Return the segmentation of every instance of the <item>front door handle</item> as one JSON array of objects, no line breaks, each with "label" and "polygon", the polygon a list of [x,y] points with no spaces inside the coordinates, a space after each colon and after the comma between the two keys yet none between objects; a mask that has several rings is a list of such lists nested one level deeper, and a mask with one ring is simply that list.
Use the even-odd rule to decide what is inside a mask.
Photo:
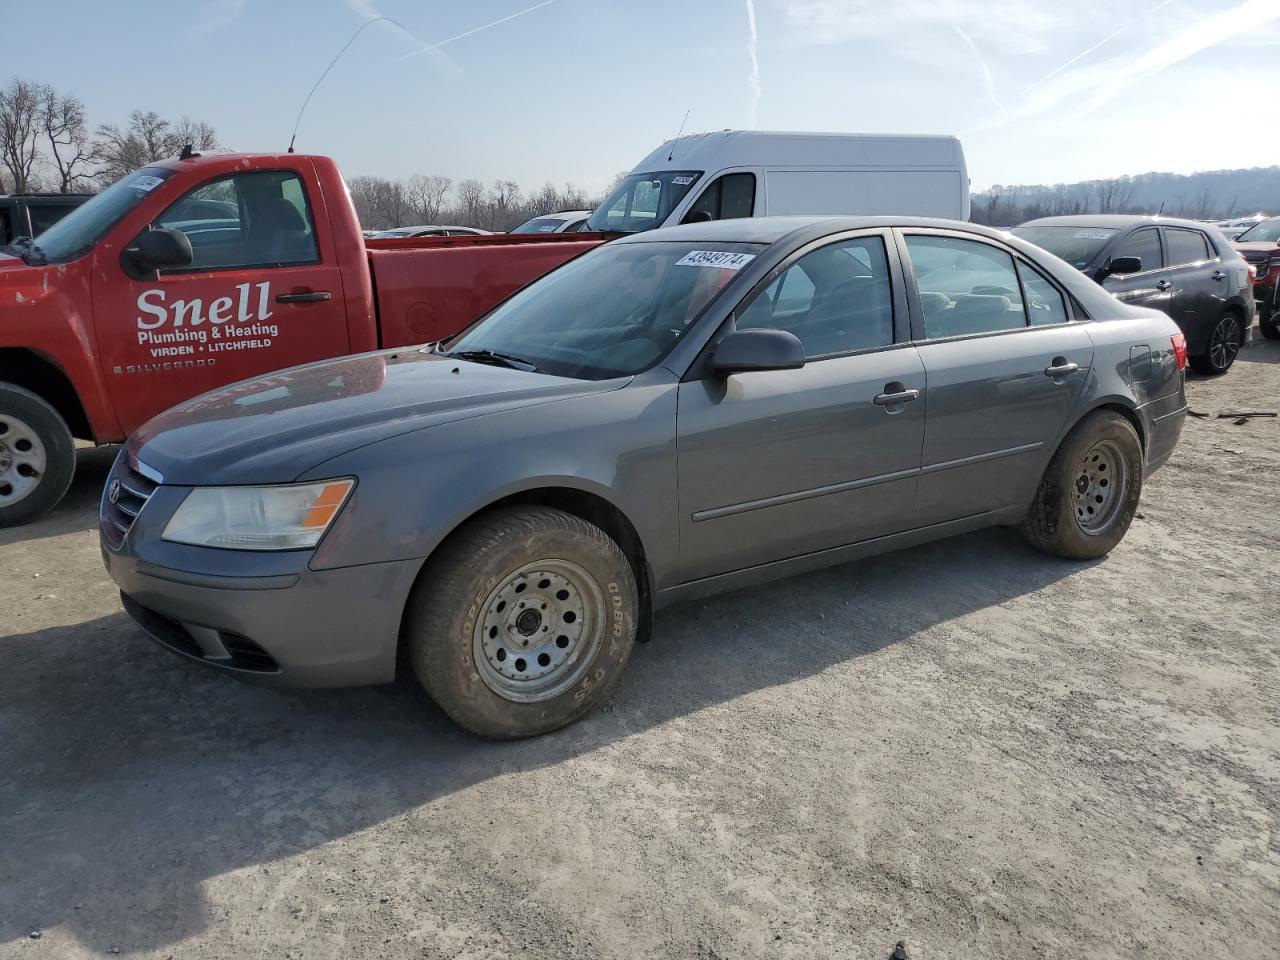
[{"label": "front door handle", "polygon": [[1056,357],[1048,367],[1044,370],[1044,374],[1049,377],[1055,379],[1065,377],[1078,371],[1080,366],[1074,362],[1067,362],[1063,357]]},{"label": "front door handle", "polygon": [[332,294],[327,291],[307,291],[305,292],[278,294],[275,298],[276,303],[303,303],[329,301],[332,300]]},{"label": "front door handle", "polygon": [[891,383],[886,385],[886,392],[878,394],[873,398],[873,403],[879,406],[891,406],[913,401],[919,398],[921,392],[917,389],[905,389],[901,383]]},{"label": "front door handle", "polygon": [[1216,281],[1220,281],[1225,280],[1227,275],[1221,270],[1215,270],[1211,275],[1211,279]]},{"label": "front door handle", "polygon": [[1162,291],[1168,290],[1173,284],[1168,280],[1160,280],[1155,285],[1156,289]]}]

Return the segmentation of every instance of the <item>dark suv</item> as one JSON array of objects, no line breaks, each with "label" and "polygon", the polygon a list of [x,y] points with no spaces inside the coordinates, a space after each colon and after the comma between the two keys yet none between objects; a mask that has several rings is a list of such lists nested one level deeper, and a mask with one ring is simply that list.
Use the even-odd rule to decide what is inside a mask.
[{"label": "dark suv", "polygon": [[88,200],[93,194],[25,194],[21,195],[0,195],[0,246],[8,244],[19,237],[34,237],[61,219],[73,209]]},{"label": "dark suv", "polygon": [[1258,314],[1259,328],[1263,336],[1269,339],[1280,339],[1280,217],[1274,217],[1259,222],[1236,238],[1234,242],[1235,249],[1255,268],[1254,291]]},{"label": "dark suv", "polygon": [[1014,234],[1049,251],[1076,267],[1124,302],[1157,309],[1171,316],[1186,335],[1191,366],[1203,374],[1222,374],[1232,365],[1241,346],[1248,340],[1256,311],[1248,264],[1217,229],[1195,221],[1149,216],[1117,215],[1082,215],[1044,218],[1027,222],[1013,229]]}]

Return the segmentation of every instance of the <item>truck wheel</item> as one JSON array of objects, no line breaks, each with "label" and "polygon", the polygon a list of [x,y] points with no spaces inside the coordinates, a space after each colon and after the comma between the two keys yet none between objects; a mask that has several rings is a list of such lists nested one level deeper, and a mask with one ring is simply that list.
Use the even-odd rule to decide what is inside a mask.
[{"label": "truck wheel", "polygon": [[65,422],[53,407],[36,394],[12,384],[0,383],[0,527],[14,526],[33,520],[45,514],[61,500],[71,483],[75,466],[74,440]]},{"label": "truck wheel", "polygon": [[1209,375],[1221,375],[1231,367],[1244,341],[1245,329],[1239,317],[1233,311],[1227,311],[1221,316],[1210,333],[1209,344],[1205,353],[1189,358],[1190,366],[1198,373]]},{"label": "truck wheel", "polygon": [[1259,319],[1259,329],[1262,336],[1267,339],[1274,340],[1280,339],[1280,304],[1270,310],[1269,315],[1260,314]]},{"label": "truck wheel", "polygon": [[1143,479],[1143,454],[1138,434],[1126,417],[1111,411],[1096,411],[1077,424],[1063,441],[1046,470],[1032,506],[1023,522],[1023,533],[1031,544],[1042,551],[1070,559],[1083,560],[1101,557],[1115,547],[1126,534],[1139,504]]},{"label": "truck wheel", "polygon": [[504,739],[536,736],[575,722],[595,707],[620,675],[631,652],[639,619],[639,600],[631,566],[618,545],[599,528],[571,514],[544,507],[514,507],[483,515],[455,533],[431,560],[409,603],[406,642],[416,675],[431,696],[457,724],[481,736]]}]

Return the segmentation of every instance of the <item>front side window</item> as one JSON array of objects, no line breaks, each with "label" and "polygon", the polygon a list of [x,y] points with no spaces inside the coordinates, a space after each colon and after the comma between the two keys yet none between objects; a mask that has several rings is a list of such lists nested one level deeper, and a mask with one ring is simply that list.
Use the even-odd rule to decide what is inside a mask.
[{"label": "front side window", "polygon": [[590,230],[610,232],[638,232],[659,227],[683,199],[701,175],[701,171],[665,171],[656,173],[633,174],[624,179],[588,219]]},{"label": "front side window", "polygon": [[1028,318],[1031,325],[1048,325],[1068,322],[1070,318],[1063,295],[1040,273],[1019,260],[1017,270],[1025,297]]},{"label": "front side window", "polygon": [[676,345],[715,297],[764,248],[760,244],[687,242],[607,243],[570,262],[520,291],[447,346],[448,355],[529,366],[552,375],[592,380],[631,375],[655,365]]},{"label": "front side window", "polygon": [[707,219],[716,220],[750,217],[753,213],[756,177],[750,173],[733,173],[721,176],[708,186],[689,209],[684,218],[684,222],[696,222]]},{"label": "front side window", "polygon": [[191,242],[193,257],[192,264],[177,273],[243,267],[266,267],[317,262],[319,257],[314,230],[300,177],[288,171],[265,171],[230,175],[209,181],[174,203],[155,221],[155,225],[183,232]]},{"label": "front side window", "polygon": [[883,240],[879,237],[865,237],[825,246],[802,256],[760,292],[738,314],[736,329],[763,328],[781,329],[795,334],[803,343],[807,357],[815,358],[893,344],[893,315],[890,273]]},{"label": "front side window", "polygon": [[1212,259],[1205,236],[1198,231],[1175,228],[1166,228],[1165,237],[1168,255],[1168,264],[1172,267],[1203,262]]},{"label": "front side window", "polygon": [[980,241],[942,236],[908,235],[906,239],[923,311],[926,337],[932,339],[1016,329],[1027,325],[1015,264],[1011,254]]},{"label": "front side window", "polygon": [[1164,260],[1158,231],[1153,228],[1145,228],[1137,231],[1122,241],[1112,253],[1112,259],[1127,256],[1137,257],[1141,260],[1142,272],[1163,268]]}]

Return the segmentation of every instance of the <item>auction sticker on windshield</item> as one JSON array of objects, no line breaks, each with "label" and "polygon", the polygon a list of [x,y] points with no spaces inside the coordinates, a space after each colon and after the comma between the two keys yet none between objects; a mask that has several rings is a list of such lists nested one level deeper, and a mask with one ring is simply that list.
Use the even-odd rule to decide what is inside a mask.
[{"label": "auction sticker on windshield", "polygon": [[705,251],[695,250],[688,253],[675,263],[677,265],[707,267],[711,267],[736,271],[741,269],[755,258],[754,254],[735,253],[720,251]]},{"label": "auction sticker on windshield", "polygon": [[144,193],[150,191],[164,182],[164,178],[153,176],[137,176],[130,185],[133,189]]},{"label": "auction sticker on windshield", "polygon": [[1074,233],[1072,239],[1093,239],[1104,240],[1109,239],[1114,231],[1090,231],[1086,230]]}]

